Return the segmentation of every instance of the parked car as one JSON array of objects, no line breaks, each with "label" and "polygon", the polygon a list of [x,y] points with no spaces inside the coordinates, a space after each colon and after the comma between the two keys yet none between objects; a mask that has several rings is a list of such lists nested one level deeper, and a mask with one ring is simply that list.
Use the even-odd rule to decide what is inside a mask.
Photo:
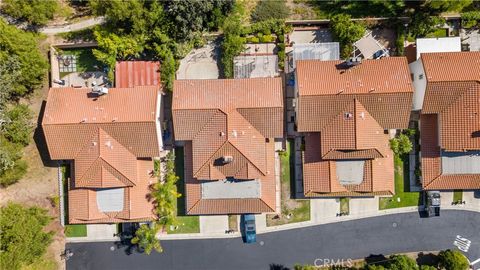
[{"label": "parked car", "polygon": [[256,241],[256,235],[255,216],[252,214],[245,214],[244,216],[243,214],[241,220],[243,224],[244,234],[244,242],[247,243],[255,243]]},{"label": "parked car", "polygon": [[425,192],[424,193],[424,197],[425,207],[424,209],[426,213],[427,217],[436,216],[440,216],[440,209],[441,199],[440,192],[438,191],[427,191]]}]

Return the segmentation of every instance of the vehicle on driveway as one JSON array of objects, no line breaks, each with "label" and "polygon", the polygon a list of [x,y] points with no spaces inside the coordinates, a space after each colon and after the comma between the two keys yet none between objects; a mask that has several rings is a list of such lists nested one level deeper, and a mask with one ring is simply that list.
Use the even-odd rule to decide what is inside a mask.
[{"label": "vehicle on driveway", "polygon": [[440,216],[440,207],[441,199],[440,192],[438,191],[426,191],[425,193],[424,191],[424,196],[425,208],[424,208],[427,217],[438,216]]},{"label": "vehicle on driveway", "polygon": [[252,214],[245,214],[244,216],[243,214],[241,220],[243,224],[244,234],[244,242],[247,243],[255,243],[256,241],[256,235],[255,216]]}]

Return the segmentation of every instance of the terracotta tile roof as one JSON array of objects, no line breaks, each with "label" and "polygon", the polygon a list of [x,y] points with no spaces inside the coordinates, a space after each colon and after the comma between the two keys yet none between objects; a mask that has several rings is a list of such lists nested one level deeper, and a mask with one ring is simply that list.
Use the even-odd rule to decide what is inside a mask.
[{"label": "terracotta tile roof", "polygon": [[[156,182],[156,177],[152,177],[150,173],[153,169],[153,162],[150,160],[136,160],[137,172],[136,185],[131,187],[124,187],[124,203],[123,210],[118,212],[101,212],[97,204],[96,189],[78,188],[70,188],[68,192],[68,220],[70,224],[99,223],[137,222],[153,220],[154,215],[154,206],[147,196],[150,191],[149,189],[150,185]],[[73,179],[71,185],[74,185],[75,179]]]},{"label": "terracotta tile roof", "polygon": [[437,189],[480,189],[480,174],[443,174],[442,169],[442,151],[459,152],[470,150],[480,150],[480,52],[458,52],[456,53],[430,53],[421,55],[427,79],[427,85],[420,123],[422,148],[421,152],[422,174],[422,182],[424,189],[430,190]]},{"label": "terracotta tile roof", "polygon": [[139,86],[161,86],[160,69],[160,63],[157,61],[120,61],[116,63],[115,70],[115,86],[118,88],[127,88]]},{"label": "terracotta tile roof", "polygon": [[438,126],[438,116],[435,114],[421,114],[420,130],[422,147],[421,153],[422,184],[424,189],[429,190],[433,190],[444,189],[448,190],[455,189],[480,189],[480,174],[449,174],[451,175],[442,174],[441,155],[441,149],[439,145]]},{"label": "terracotta tile roof", "polygon": [[[320,150],[322,147],[321,133],[305,133],[305,150],[303,153],[303,171],[304,193],[306,197],[329,196],[335,196],[339,195],[350,196],[363,196],[390,195],[394,194],[394,177],[393,154],[389,148],[384,149],[385,156],[376,157],[375,155],[369,156],[363,156],[366,151],[352,151],[352,153],[359,152],[361,154],[351,154],[335,156],[330,159],[323,158]],[[365,160],[364,173],[363,181],[357,185],[342,185],[337,178],[336,173],[336,162],[339,160],[350,160],[357,159]],[[384,145],[388,144],[388,135],[382,134],[383,138],[381,140]]]},{"label": "terracotta tile roof", "polygon": [[306,60],[297,61],[296,78],[300,96],[317,95],[337,95],[354,94],[389,93],[394,93],[413,92],[411,79],[407,61],[405,57],[387,57],[377,60],[363,60],[362,63],[354,67],[348,68],[343,61],[328,61]]},{"label": "terracotta tile roof", "polygon": [[[256,78],[254,79],[217,80],[177,80],[174,84],[173,104],[172,104],[175,139],[190,142],[189,146],[185,146],[186,156],[191,155],[191,166],[186,169],[186,179],[197,183],[187,183],[187,213],[192,214],[208,214],[261,212],[272,212],[275,207],[274,155],[273,138],[283,137],[283,91],[281,78]],[[200,199],[202,181],[224,179],[229,177],[240,179],[260,179],[262,184],[261,199]],[[225,157],[232,157],[234,161],[225,165],[220,161]],[[268,142],[271,137],[273,142]]]},{"label": "terracotta tile roof", "polygon": [[268,155],[268,167],[271,173],[261,177],[261,198],[225,199],[202,199],[201,183],[203,182],[193,177],[192,167],[193,163],[192,159],[193,155],[191,142],[186,142],[184,148],[184,160],[186,192],[186,213],[190,215],[219,214],[231,214],[256,213],[275,212],[276,200],[276,187],[274,169],[274,142],[267,143]]},{"label": "terracotta tile roof", "polygon": [[453,82],[440,82],[428,83],[422,113],[427,114],[438,114],[441,121],[440,130],[440,145],[444,150],[453,151],[459,151],[480,149],[480,135],[474,135],[480,131],[480,76],[479,81]]},{"label": "terracotta tile roof", "polygon": [[[127,222],[135,220],[151,220],[154,216],[152,210],[153,204],[147,200],[148,186],[157,179],[150,177],[153,169],[153,161],[147,158],[159,156],[159,149],[156,125],[158,94],[158,87],[129,88],[109,89],[109,93],[96,99],[90,96],[89,89],[59,88],[52,88],[49,93],[42,124],[43,130],[51,158],[73,160],[73,179],[70,184],[69,195],[69,222],[74,223],[100,223]],[[124,188],[124,209],[119,212],[101,212],[97,204],[96,190],[107,188]]]},{"label": "terracotta tile roof", "polygon": [[384,129],[408,128],[413,92],[412,84],[407,62],[404,57],[388,57],[378,60],[365,60],[358,66],[345,69],[341,61],[317,61],[313,60],[299,61],[296,71],[296,83],[298,88],[297,123],[299,132],[318,132],[355,99],[361,103],[364,107]]},{"label": "terracotta tile roof", "polygon": [[[367,154],[364,158],[385,157],[389,147],[384,143],[385,139],[384,130],[378,123],[369,113],[360,102],[354,99],[328,124],[321,130],[321,146],[322,158],[327,160],[327,155],[332,158],[350,155],[359,158],[361,153]],[[351,151],[353,150],[362,150],[360,151]]]},{"label": "terracotta tile roof", "polygon": [[448,81],[452,82],[457,81],[478,81],[480,77],[480,52],[446,52],[442,53],[422,53],[421,56],[422,61],[428,82],[440,82]]}]

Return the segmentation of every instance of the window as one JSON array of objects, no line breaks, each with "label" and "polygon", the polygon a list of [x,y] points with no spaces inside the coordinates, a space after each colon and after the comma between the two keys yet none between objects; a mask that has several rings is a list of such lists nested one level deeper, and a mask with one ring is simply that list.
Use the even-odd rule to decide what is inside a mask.
[{"label": "window", "polygon": [[420,74],[419,77],[420,81],[422,78],[423,80],[424,74]]}]

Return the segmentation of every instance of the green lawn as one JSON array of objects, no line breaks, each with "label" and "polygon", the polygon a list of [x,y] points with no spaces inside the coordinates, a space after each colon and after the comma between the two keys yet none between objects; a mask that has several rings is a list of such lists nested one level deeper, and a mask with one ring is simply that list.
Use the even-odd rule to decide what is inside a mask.
[{"label": "green lawn", "polygon": [[184,174],[184,153],[183,148],[177,147],[175,150],[175,169],[176,173],[179,177],[179,181],[177,183],[177,190],[182,196],[178,198],[176,202],[177,214],[177,219],[179,223],[178,227],[174,231],[167,227],[167,231],[169,234],[190,233],[200,233],[199,222],[199,216],[185,216],[185,200],[184,193],[185,195]]},{"label": "green lawn", "polygon": [[455,190],[453,196],[453,202],[455,202],[462,201],[463,199],[463,191],[461,190]]},{"label": "green lawn", "polygon": [[65,228],[65,233],[66,237],[86,237],[87,235],[87,228],[85,224],[73,224],[71,225],[66,225]]},{"label": "green lawn", "polygon": [[[77,60],[77,72],[84,72],[91,71],[89,72],[97,71],[98,69],[103,67],[103,64],[96,59],[92,52],[92,48],[78,48],[74,49],[64,49],[60,51],[64,55],[75,55]],[[68,72],[61,72],[60,75],[61,78],[66,75],[70,73]]]},{"label": "green lawn", "polygon": [[64,204],[64,216],[66,225],[64,230],[66,237],[86,237],[87,235],[87,228],[85,224],[68,224],[68,186],[67,182],[70,177],[70,165],[66,164],[62,165],[61,169],[63,178]]},{"label": "green lawn", "polygon": [[[420,192],[409,192],[409,180],[408,165],[408,161],[404,163],[400,158],[394,157],[395,171],[395,195],[390,198],[380,198],[379,205],[380,210],[403,207],[416,206],[420,205],[419,204],[420,196]],[[397,200],[400,199],[400,201]]]},{"label": "green lawn", "polygon": [[278,219],[275,214],[267,214],[267,226],[272,226],[305,221],[310,220],[310,200],[298,200],[292,199],[291,200],[295,184],[294,171],[294,144],[293,140],[288,140],[286,150],[285,152],[280,154],[281,176],[281,210],[282,212]]}]

